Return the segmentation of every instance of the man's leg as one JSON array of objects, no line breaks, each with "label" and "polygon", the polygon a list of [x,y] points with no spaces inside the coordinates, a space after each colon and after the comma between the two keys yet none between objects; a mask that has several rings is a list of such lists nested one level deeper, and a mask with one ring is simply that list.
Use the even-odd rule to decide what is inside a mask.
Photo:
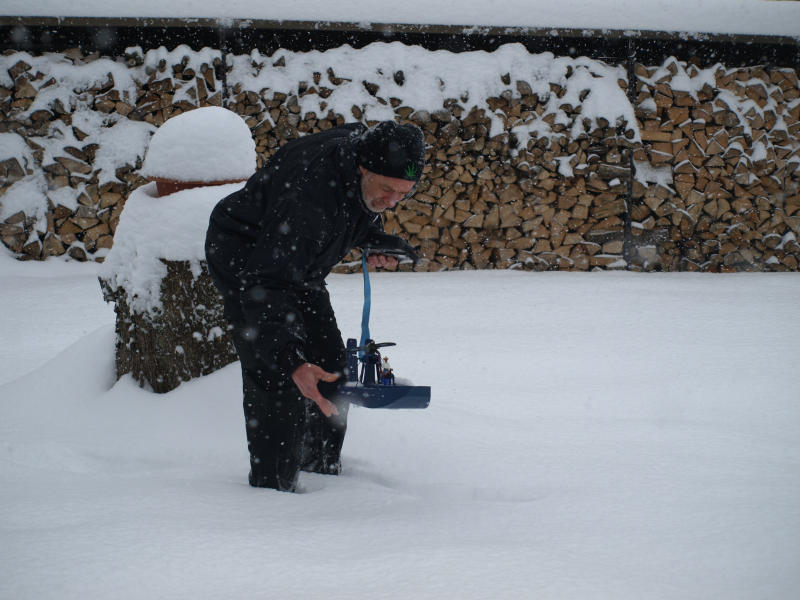
[{"label": "man's leg", "polygon": [[[306,423],[303,458],[303,470],[329,474],[339,474],[341,467],[340,455],[346,432],[349,403],[335,401],[335,394],[341,381],[331,383],[321,382],[318,386],[322,395],[336,404],[339,414],[329,418],[325,417],[313,401],[306,401]],[[307,301],[304,305],[304,317],[308,339],[307,350],[310,362],[317,364],[327,371],[344,375],[346,366],[345,352],[340,331],[336,321],[327,290],[309,293]]]},{"label": "man's leg", "polygon": [[305,429],[305,403],[294,385],[275,365],[269,366],[255,351],[252,343],[243,338],[242,329],[234,327],[233,340],[239,354],[242,370],[244,399],[243,404],[251,468],[249,478],[250,485],[257,487],[267,487],[285,491],[295,491],[302,455],[303,433]]},{"label": "man's leg", "polygon": [[[250,486],[259,487],[268,487],[284,491],[294,491],[301,465],[303,437],[305,426],[305,402],[287,374],[280,372],[276,357],[264,356],[260,353],[258,336],[245,335],[253,332],[246,325],[239,300],[240,290],[215,271],[215,263],[209,255],[208,265],[210,276],[223,297],[225,304],[225,316],[232,325],[232,339],[241,363],[243,384],[243,405],[251,469],[249,477]],[[219,232],[213,230],[213,225],[208,234],[207,249],[215,242],[219,244]]]},{"label": "man's leg", "polygon": [[257,487],[267,487],[285,491],[295,491],[301,461],[302,441],[305,419],[305,405],[292,389],[275,392],[266,392],[256,377],[252,376],[243,369],[244,410],[251,467],[249,478],[250,485]]}]

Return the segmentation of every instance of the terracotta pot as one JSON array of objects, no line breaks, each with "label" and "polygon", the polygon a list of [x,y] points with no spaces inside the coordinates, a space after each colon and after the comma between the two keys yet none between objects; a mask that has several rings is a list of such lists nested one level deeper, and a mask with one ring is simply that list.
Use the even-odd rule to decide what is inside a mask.
[{"label": "terracotta pot", "polygon": [[189,189],[206,186],[212,186],[243,182],[247,179],[227,180],[204,182],[191,182],[156,178],[152,178],[151,181],[155,181],[157,186],[157,192],[159,197],[165,196],[181,190]]}]

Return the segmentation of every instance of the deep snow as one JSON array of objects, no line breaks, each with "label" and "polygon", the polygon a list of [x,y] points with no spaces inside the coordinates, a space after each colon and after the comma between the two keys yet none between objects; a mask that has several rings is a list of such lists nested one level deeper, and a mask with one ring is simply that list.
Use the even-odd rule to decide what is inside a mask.
[{"label": "deep snow", "polygon": [[[372,333],[400,343],[389,355],[398,375],[434,387],[431,407],[424,411],[383,411],[352,408],[342,477],[302,474],[303,494],[293,495],[247,487],[247,462],[237,364],[160,396],[139,390],[128,376],[113,383],[113,312],[101,302],[93,265],[16,263],[0,259],[0,352],[0,598],[534,598],[575,599],[795,598],[800,580],[800,429],[797,302],[800,280],[796,274],[689,275],[681,274],[470,272],[373,275]],[[361,277],[331,276],[329,283],[342,331],[357,336],[360,316]]]}]

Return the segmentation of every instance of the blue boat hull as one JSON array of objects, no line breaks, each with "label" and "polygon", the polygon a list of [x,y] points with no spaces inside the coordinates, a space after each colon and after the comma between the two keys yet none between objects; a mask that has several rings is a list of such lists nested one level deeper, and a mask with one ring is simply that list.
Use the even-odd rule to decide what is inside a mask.
[{"label": "blue boat hull", "polygon": [[351,403],[368,408],[405,409],[424,409],[429,406],[431,395],[431,388],[427,386],[417,386],[395,385],[391,386],[377,385],[365,385],[358,383],[349,382],[339,387],[337,394],[338,399],[345,399]]}]

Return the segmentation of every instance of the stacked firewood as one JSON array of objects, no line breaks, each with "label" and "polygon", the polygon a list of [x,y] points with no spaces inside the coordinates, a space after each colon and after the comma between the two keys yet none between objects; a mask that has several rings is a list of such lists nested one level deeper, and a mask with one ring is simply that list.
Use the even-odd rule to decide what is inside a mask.
[{"label": "stacked firewood", "polygon": [[[622,266],[623,228],[627,182],[631,175],[629,153],[635,133],[631,126],[592,121],[585,132],[573,139],[568,125],[556,122],[555,114],[544,114],[549,99],[532,93],[530,84],[506,74],[497,77],[509,89],[475,107],[452,100],[435,112],[414,109],[397,98],[381,98],[376,84],[364,81],[362,85],[374,94],[377,102],[393,107],[397,121],[413,123],[422,128],[426,137],[428,165],[413,198],[385,217],[385,230],[403,236],[420,249],[424,260],[415,270],[506,268],[569,269]],[[342,83],[332,68],[326,73],[313,73],[312,83],[302,83],[295,92],[234,89],[230,108],[248,117],[262,159],[270,156],[283,142],[303,134],[325,130],[345,122],[345,117],[330,110],[325,114],[301,113],[300,100],[307,94],[329,95],[332,87]],[[540,137],[514,134],[515,127],[541,119],[555,135]],[[355,253],[335,269],[339,272],[350,272],[360,267]],[[580,118],[580,106],[561,105],[571,121]],[[492,115],[503,119],[504,131],[490,135]],[[372,123],[355,104],[347,118]],[[551,83],[551,94],[564,94],[562,87]],[[565,167],[573,176],[563,176]]]},{"label": "stacked firewood", "polygon": [[110,110],[112,101],[114,110],[133,119],[146,121],[158,127],[171,117],[201,106],[222,106],[223,100],[222,84],[218,76],[222,65],[221,56],[194,66],[188,55],[184,56],[179,62],[169,63],[166,58],[160,59],[156,65],[144,65],[143,53],[134,48],[124,57],[131,68],[144,67],[144,76],[141,81],[135,105],[120,104],[118,98],[110,98],[107,106]]},{"label": "stacked firewood", "polygon": [[[552,123],[554,136],[519,140],[510,132],[489,137],[490,124],[486,108],[465,108],[454,103],[446,110],[410,116],[422,128],[431,147],[430,166],[415,198],[388,217],[387,230],[405,235],[419,246],[432,269],[508,268],[518,266],[538,269],[585,269],[612,265],[621,261],[625,182],[629,177],[627,139],[611,124],[603,123],[576,139],[570,137],[565,126]],[[508,93],[486,100],[490,110],[501,112],[510,125],[542,114],[543,102],[535,95]],[[528,85],[520,80],[517,87],[524,91]],[[563,174],[565,162],[571,175]]]},{"label": "stacked firewood", "polygon": [[637,67],[637,113],[643,144],[633,152],[637,164],[648,165],[669,173],[669,183],[636,187],[632,212],[636,235],[660,230],[665,241],[651,259],[667,270],[737,271],[746,270],[797,270],[800,250],[795,237],[800,230],[800,91],[796,71],[776,69],[769,71],[761,67],[727,70],[719,66],[704,71],[671,59],[662,68]]},{"label": "stacked firewood", "polygon": [[[146,182],[138,173],[145,146],[136,162],[118,166],[113,174],[103,177],[95,159],[99,149],[91,132],[82,130],[73,120],[75,111],[88,109],[107,119],[107,126],[124,119],[149,123],[156,127],[172,116],[197,107],[222,104],[221,84],[216,77],[215,64],[204,64],[196,71],[189,67],[188,57],[175,65],[163,60],[155,67],[142,67],[142,54],[134,52],[126,56],[128,67],[142,71],[135,98],[121,94],[110,71],[106,80],[83,89],[75,89],[69,106],[57,99],[46,108],[28,113],[36,98],[58,84],[53,74],[34,69],[24,58],[15,61],[8,71],[13,86],[0,86],[0,132],[20,135],[30,149],[33,161],[12,156],[0,161],[0,204],[9,188],[27,177],[34,179],[40,174],[46,208],[45,218],[19,210],[0,221],[0,238],[3,244],[22,259],[42,259],[67,253],[75,260],[102,260],[111,245],[125,200],[131,191]],[[69,60],[76,66],[91,65],[102,58],[97,54],[84,55],[77,49],[53,56],[53,62]],[[58,139],[75,139],[72,143],[58,144]],[[72,202],[61,203],[66,190]],[[180,91],[181,99],[173,101]]]},{"label": "stacked firewood", "polygon": [[[550,83],[547,94],[511,73],[497,75],[501,92],[490,98],[448,99],[437,109],[409,106],[400,98],[383,94],[377,82],[341,79],[332,65],[282,89],[251,89],[228,74],[228,107],[243,116],[253,133],[261,165],[287,140],[356,120],[371,123],[371,114],[362,103],[337,112],[324,101],[341,86],[356,86],[376,106],[390,109],[397,120],[422,126],[429,148],[428,165],[414,198],[386,217],[386,229],[408,238],[426,258],[417,270],[508,268],[579,270],[617,268],[719,271],[762,270],[798,270],[800,222],[800,106],[796,71],[785,69],[747,68],[702,70],[671,59],[659,67],[636,66],[635,124],[584,118],[581,102],[568,101],[563,81]],[[55,103],[47,110],[25,113],[53,80],[22,59],[9,61],[12,86],[0,86],[0,132],[14,132],[23,137],[33,157],[30,163],[14,157],[0,161],[0,199],[13,184],[42,171],[48,200],[45,218],[22,211],[4,217],[0,237],[15,253],[35,259],[67,252],[76,259],[101,258],[110,244],[126,196],[142,179],[136,174],[141,161],[118,168],[110,180],[97,177],[97,145],[71,122],[75,107]],[[137,86],[135,97],[120,94],[112,79],[76,93],[76,103],[103,115],[158,125],[174,114],[199,106],[224,103],[220,59],[193,60],[186,58],[146,62],[136,51],[125,57]],[[54,131],[67,126],[79,142],[52,152]],[[58,190],[73,189],[77,209],[59,203]],[[65,55],[78,65],[97,59],[75,51]],[[320,98],[319,111],[303,110],[303,99]],[[359,267],[354,254],[337,269],[351,272]],[[281,70],[280,58],[271,68]]]}]

